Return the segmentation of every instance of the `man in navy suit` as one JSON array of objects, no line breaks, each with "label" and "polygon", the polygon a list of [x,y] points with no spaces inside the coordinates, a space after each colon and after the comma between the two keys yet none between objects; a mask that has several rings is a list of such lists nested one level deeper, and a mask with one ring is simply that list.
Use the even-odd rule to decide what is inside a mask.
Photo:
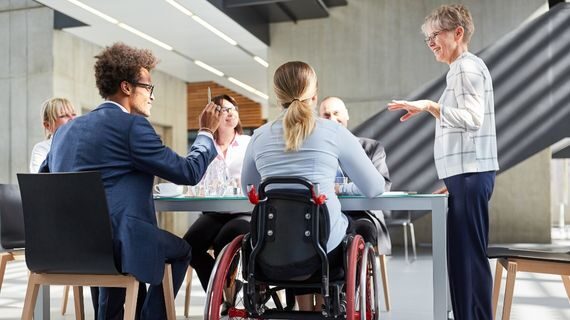
[{"label": "man in navy suit", "polygon": [[[181,286],[190,258],[190,246],[182,239],[158,227],[156,221],[152,191],[154,175],[180,185],[194,185],[200,181],[207,167],[217,154],[212,135],[219,125],[221,108],[211,102],[206,106],[199,119],[201,129],[188,155],[181,157],[164,145],[147,119],[154,97],[150,72],[158,62],[150,50],[141,50],[118,43],[104,49],[96,58],[95,69],[96,83],[100,94],[106,101],[91,112],[78,118],[76,122],[59,128],[54,136],[50,152],[40,171],[53,172],[99,171],[102,175],[112,223],[115,254],[120,259],[122,272],[134,275],[140,282],[151,284],[147,293],[144,283],[140,285],[137,313],[137,319],[166,319],[165,307],[161,283],[165,262],[171,263],[175,294]],[[99,293],[97,319],[122,319],[125,289],[101,288]]]}]

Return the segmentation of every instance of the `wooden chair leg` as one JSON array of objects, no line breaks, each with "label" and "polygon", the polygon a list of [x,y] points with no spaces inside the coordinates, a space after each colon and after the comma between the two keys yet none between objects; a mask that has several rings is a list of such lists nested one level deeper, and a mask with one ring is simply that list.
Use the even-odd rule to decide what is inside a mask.
[{"label": "wooden chair leg", "polygon": [[383,282],[384,299],[387,312],[388,311],[390,311],[390,302],[389,287],[387,273],[386,256],[384,255],[379,255],[380,266],[381,272],[382,284]]},{"label": "wooden chair leg", "polygon": [[76,320],[84,320],[85,316],[84,310],[83,293],[83,287],[79,286],[73,286],[74,306],[75,310]]},{"label": "wooden chair leg", "polygon": [[14,257],[12,253],[6,252],[4,252],[0,254],[0,292],[1,290],[5,272],[6,266],[8,262],[14,260]]},{"label": "wooden chair leg", "polygon": [[503,267],[501,263],[500,262],[500,257],[496,262],[495,278],[494,281],[492,297],[492,311],[493,319],[497,318],[496,317],[496,310],[497,310],[499,294],[502,280]]},{"label": "wooden chair leg", "polygon": [[189,265],[186,274],[186,285],[185,294],[184,313],[184,317],[187,318],[189,317],[190,300],[191,296],[191,290],[192,282],[193,270]]},{"label": "wooden chair leg", "polygon": [[508,262],[506,287],[503,308],[502,320],[509,320],[513,297],[514,287],[516,278],[517,268],[517,264],[513,262]]},{"label": "wooden chair leg", "polygon": [[563,282],[567,295],[570,301],[570,276],[566,275],[561,275]]},{"label": "wooden chair leg", "polygon": [[36,273],[30,273],[25,297],[24,306],[22,313],[22,320],[32,320],[34,310],[39,290],[40,285],[36,280]]},{"label": "wooden chair leg", "polygon": [[137,298],[138,292],[139,282],[133,277],[132,281],[126,286],[126,292],[124,312],[124,320],[135,320]]},{"label": "wooden chair leg", "polygon": [[175,300],[174,292],[172,276],[172,268],[170,264],[166,264],[165,267],[163,279],[162,283],[163,285],[163,289],[165,301],[167,320],[176,320],[175,303],[174,298]]},{"label": "wooden chair leg", "polygon": [[67,307],[68,302],[69,290],[69,288],[70,286],[65,285],[67,286],[64,286],[64,290],[62,300],[61,311],[61,315],[65,315]]}]

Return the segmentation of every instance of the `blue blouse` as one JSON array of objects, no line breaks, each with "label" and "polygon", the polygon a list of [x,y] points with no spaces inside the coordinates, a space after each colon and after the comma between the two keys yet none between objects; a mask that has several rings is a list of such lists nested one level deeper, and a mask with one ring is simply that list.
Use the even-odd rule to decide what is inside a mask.
[{"label": "blue blouse", "polygon": [[327,205],[330,217],[330,234],[327,246],[327,252],[331,251],[339,245],[347,231],[348,219],[342,214],[340,204],[334,190],[335,178],[338,166],[345,172],[362,192],[366,197],[374,197],[384,192],[385,180],[372,164],[355,136],[336,122],[324,119],[318,119],[315,128],[303,143],[299,150],[295,152],[286,152],[283,134],[283,126],[280,120],[270,122],[255,130],[245,154],[242,171],[242,188],[245,192],[248,184],[259,186],[261,181],[269,177],[278,176],[304,177],[314,183],[320,183],[320,192],[327,196]]}]

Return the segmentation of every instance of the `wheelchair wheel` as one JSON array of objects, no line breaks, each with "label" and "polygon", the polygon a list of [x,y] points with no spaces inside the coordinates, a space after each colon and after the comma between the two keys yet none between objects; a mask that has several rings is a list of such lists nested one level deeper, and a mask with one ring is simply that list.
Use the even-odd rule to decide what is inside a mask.
[{"label": "wheelchair wheel", "polygon": [[350,242],[347,252],[346,281],[346,319],[351,320],[356,320],[360,318],[360,313],[357,309],[359,304],[357,300],[357,279],[359,280],[358,274],[360,270],[359,265],[359,261],[361,261],[363,252],[365,245],[363,238],[359,235],[355,235],[353,239]]},{"label": "wheelchair wheel", "polygon": [[369,243],[366,243],[359,266],[360,266],[360,273],[359,286],[357,290],[358,291],[360,318],[362,320],[379,320],[379,290],[380,286],[379,279],[379,266],[373,245]]},{"label": "wheelchair wheel", "polygon": [[371,244],[364,242],[363,238],[359,235],[355,235],[349,245],[347,252],[346,293],[346,319],[353,320],[376,320],[379,318],[378,289],[379,291],[378,267],[375,256],[375,252]]},{"label": "wheelchair wheel", "polygon": [[241,249],[243,234],[236,238],[222,250],[216,262],[208,284],[204,314],[204,319],[216,320],[223,319],[249,319],[244,306],[243,292],[242,287],[244,283],[241,273]]}]

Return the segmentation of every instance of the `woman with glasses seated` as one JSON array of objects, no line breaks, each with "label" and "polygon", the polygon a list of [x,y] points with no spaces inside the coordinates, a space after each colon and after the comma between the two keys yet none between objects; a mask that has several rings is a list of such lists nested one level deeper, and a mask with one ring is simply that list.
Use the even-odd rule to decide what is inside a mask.
[{"label": "woman with glasses seated", "polygon": [[40,142],[35,145],[32,150],[29,166],[30,173],[37,173],[41,164],[45,159],[50,149],[53,135],[58,128],[76,117],[76,112],[74,107],[70,101],[64,98],[53,98],[44,102],[42,106],[42,120],[46,138],[46,140]]},{"label": "woman with glasses seated", "polygon": [[[317,99],[317,76],[312,67],[303,62],[296,61],[286,63],[279,67],[274,74],[274,90],[279,103],[284,109],[276,121],[270,122],[255,130],[245,155],[242,172],[242,189],[245,190],[249,184],[259,186],[261,181],[270,177],[281,176],[302,177],[320,185],[320,192],[326,195],[330,226],[329,238],[326,247],[330,266],[338,266],[342,264],[343,250],[341,243],[349,227],[349,219],[341,211],[340,203],[334,190],[336,173],[339,166],[350,176],[358,188],[363,191],[365,196],[372,197],[379,195],[384,191],[384,179],[366,155],[355,136],[342,126],[335,122],[320,118],[315,114]],[[296,297],[301,311],[316,311],[322,304],[321,298],[313,302],[313,294],[303,294]]]},{"label": "woman with glasses seated", "polygon": [[[251,137],[244,135],[239,116],[237,102],[230,95],[221,95],[211,99],[215,104],[221,107],[222,119],[218,128],[213,134],[218,156],[210,163],[202,181],[198,184],[206,189],[214,188],[224,192],[231,189],[238,188],[245,151]],[[223,248],[227,244],[237,236],[249,232],[249,223],[251,214],[247,212],[204,212],[190,227],[183,238],[190,244],[192,252],[191,267],[195,269],[202,286],[205,291],[215,262],[215,258]],[[214,258],[207,252],[211,247],[214,251]]]}]

